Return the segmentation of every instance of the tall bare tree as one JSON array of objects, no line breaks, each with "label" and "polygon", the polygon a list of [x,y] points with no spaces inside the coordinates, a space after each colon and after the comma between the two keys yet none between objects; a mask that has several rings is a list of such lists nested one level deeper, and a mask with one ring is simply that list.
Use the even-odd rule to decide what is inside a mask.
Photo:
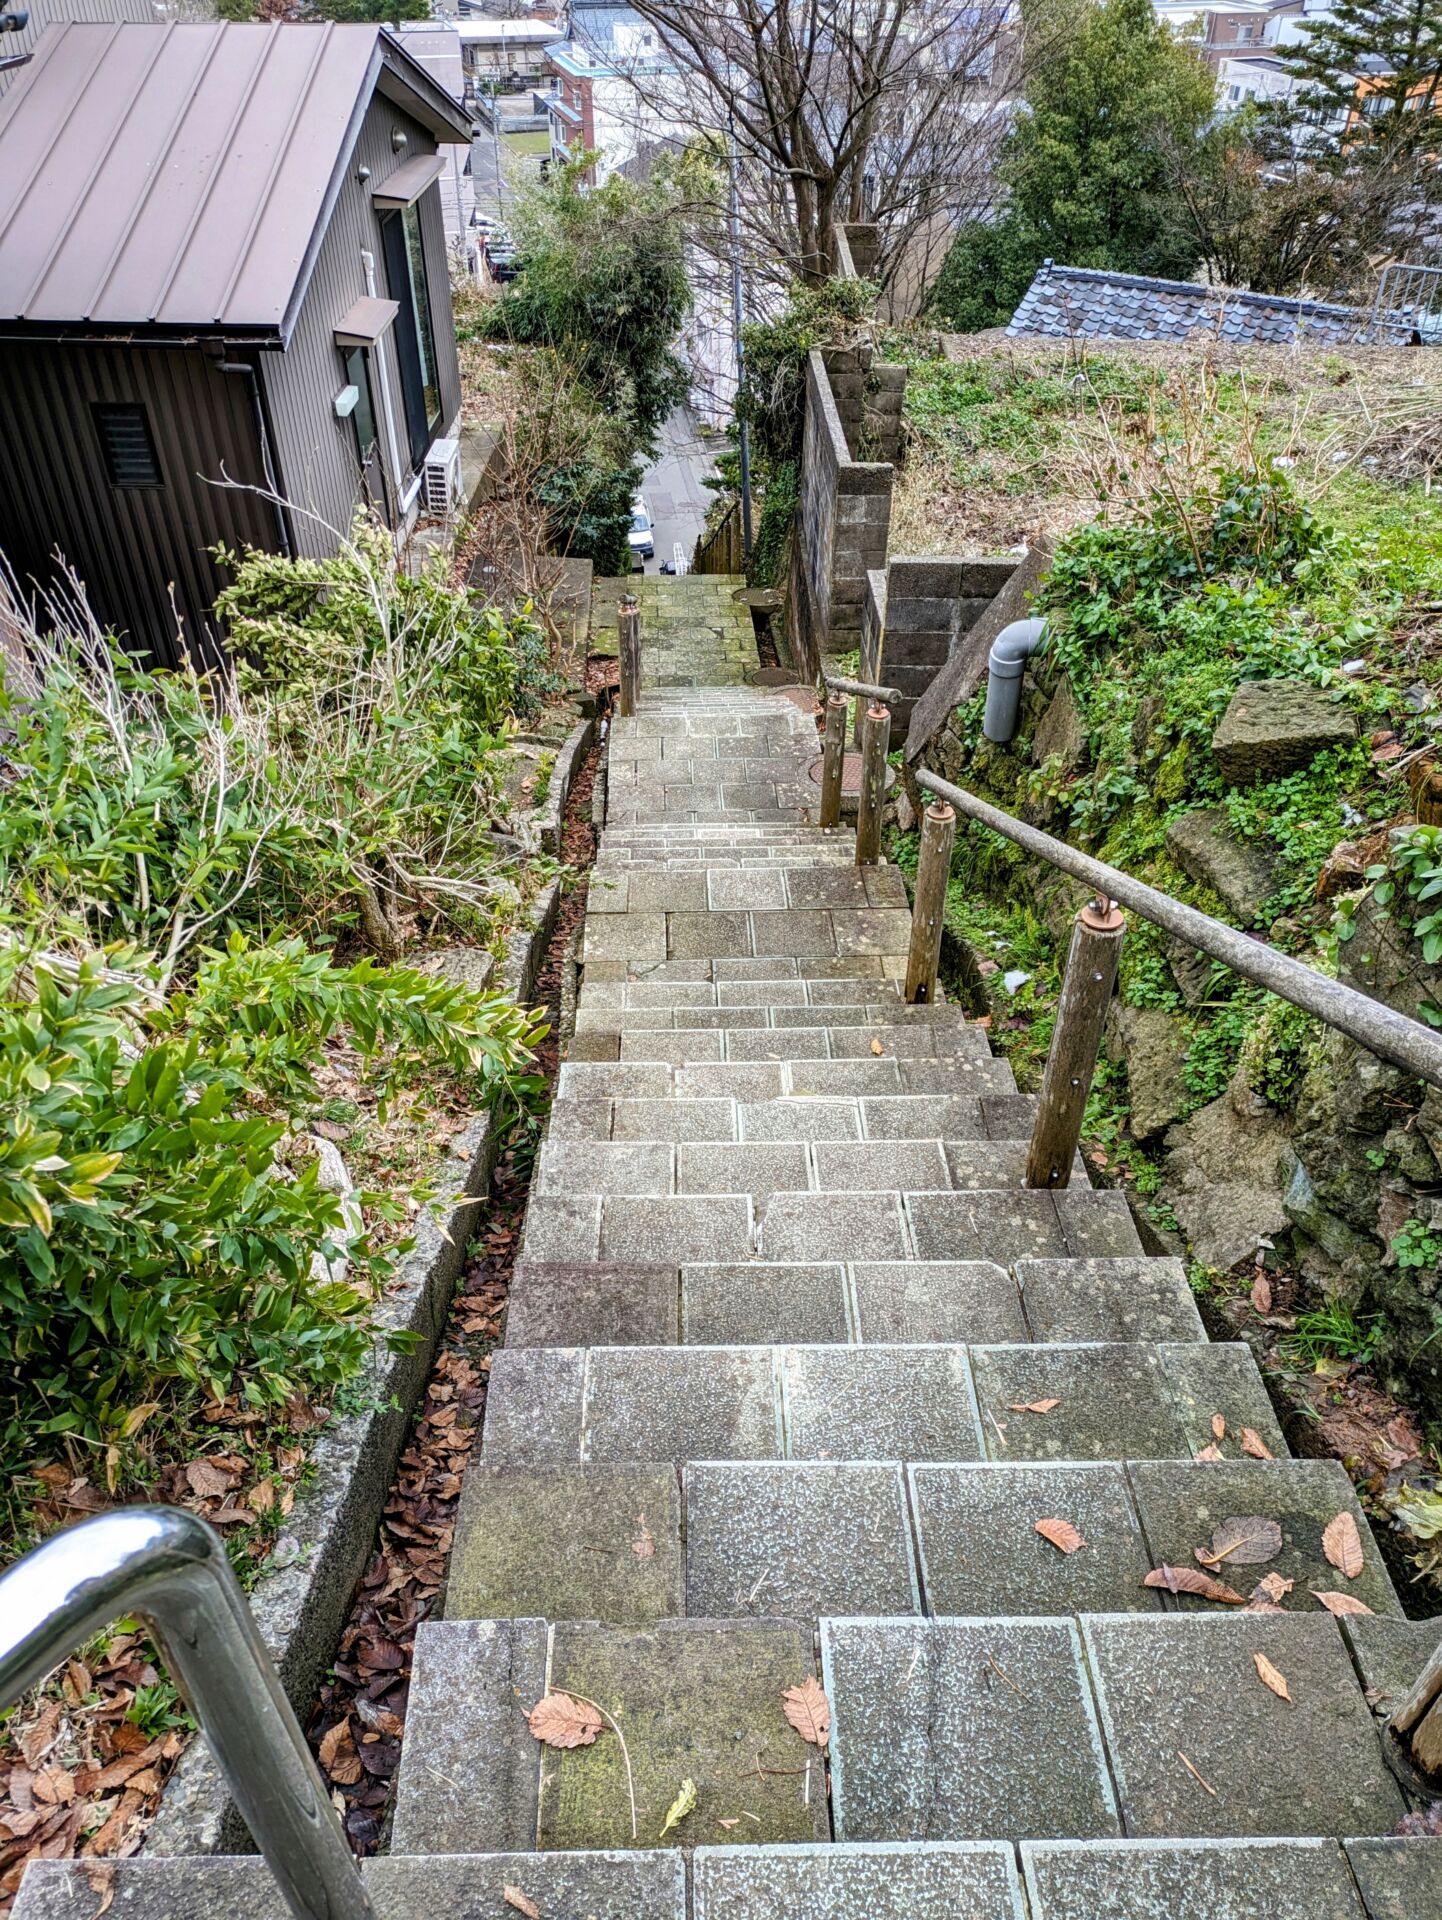
[{"label": "tall bare tree", "polygon": [[989,158],[1005,125],[996,107],[999,72],[1006,70],[1012,46],[1004,7],[950,0],[631,0],[681,84],[691,126],[723,138],[733,127],[747,191],[746,226],[780,256],[787,273],[816,286],[835,269],[837,226],[850,219],[874,218],[881,230],[880,276],[895,275],[917,237],[985,204]]}]

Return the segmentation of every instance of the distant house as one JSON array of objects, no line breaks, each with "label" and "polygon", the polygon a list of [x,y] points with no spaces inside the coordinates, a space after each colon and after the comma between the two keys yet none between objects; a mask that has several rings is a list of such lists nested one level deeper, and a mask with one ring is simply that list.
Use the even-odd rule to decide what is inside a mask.
[{"label": "distant house", "polygon": [[684,84],[651,28],[625,0],[576,0],[570,10],[568,35],[546,48],[551,91],[546,95],[553,161],[564,162],[580,151],[600,154],[587,176],[597,186],[660,142],[688,134],[692,126]]},{"label": "distant house", "polygon": [[0,526],[0,545],[22,584],[53,579],[58,556],[83,579],[97,613],[158,665],[177,658],[176,621],[193,656],[213,659],[219,646],[210,609],[224,578],[209,550],[217,542],[313,556],[330,552],[362,501],[397,528],[414,515],[429,452],[458,425],[460,385],[438,179],[445,165],[439,146],[470,142],[469,115],[386,31],[371,25],[114,24],[51,27],[0,103]]}]

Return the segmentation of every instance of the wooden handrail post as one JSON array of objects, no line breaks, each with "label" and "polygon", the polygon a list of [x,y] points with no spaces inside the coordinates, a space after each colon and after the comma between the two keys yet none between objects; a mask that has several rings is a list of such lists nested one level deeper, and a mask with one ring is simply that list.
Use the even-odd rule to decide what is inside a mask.
[{"label": "wooden handrail post", "polygon": [[634,714],[639,697],[641,681],[641,618],[639,608],[634,600],[628,596],[619,600],[617,612],[620,672],[619,713],[623,718]]},{"label": "wooden handrail post", "polygon": [[840,822],[848,702],[845,696],[833,694],[827,699],[823,745],[823,761],[819,824],[824,829],[838,827]]},{"label": "wooden handrail post", "polygon": [[1111,900],[1099,897],[1080,909],[1074,925],[1024,1181],[1027,1188],[1059,1189],[1068,1187],[1117,970],[1125,927],[1123,916]]},{"label": "wooden handrail post", "polygon": [[1429,1782],[1442,1780],[1442,1648],[1437,1648],[1425,1664],[1411,1690],[1397,1708],[1389,1724],[1390,1730],[1401,1743],[1411,1763]]},{"label": "wooden handrail post", "polygon": [[861,743],[861,785],[856,833],[856,865],[878,864],[880,857],[881,825],[886,786],[886,777],[891,719],[890,709],[885,705],[873,704],[868,706],[863,717]]},{"label": "wooden handrail post", "polygon": [[910,1003],[931,1003],[935,1001],[947,888],[956,831],[955,811],[944,802],[934,801],[923,813],[920,846],[904,998]]}]

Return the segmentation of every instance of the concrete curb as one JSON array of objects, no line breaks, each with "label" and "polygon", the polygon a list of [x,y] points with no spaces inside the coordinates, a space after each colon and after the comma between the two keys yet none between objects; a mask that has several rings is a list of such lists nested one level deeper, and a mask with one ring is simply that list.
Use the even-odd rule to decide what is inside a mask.
[{"label": "concrete curb", "polygon": [[597,723],[593,716],[579,723],[556,753],[545,806],[539,818],[540,844],[548,854],[558,858],[561,850],[562,824],[574,779],[594,739]]},{"label": "concrete curb", "polygon": [[[479,1209],[474,1202],[489,1191],[503,1128],[491,1115],[483,1115],[455,1139],[431,1176],[444,1197],[418,1222],[416,1240],[378,1310],[371,1354],[347,1395],[351,1408],[320,1436],[311,1452],[311,1473],[249,1604],[288,1697],[303,1718],[335,1651],[355,1586],[367,1562],[395,1468],[429,1376]],[[144,1847],[146,1855],[166,1857],[254,1851],[251,1839],[230,1798],[203,1737],[192,1742],[167,1785]],[[554,879],[536,901],[534,927],[513,937],[494,983],[523,1002],[530,997],[555,924],[563,888]],[[413,1351],[393,1353],[386,1341],[397,1330],[418,1336]]]}]

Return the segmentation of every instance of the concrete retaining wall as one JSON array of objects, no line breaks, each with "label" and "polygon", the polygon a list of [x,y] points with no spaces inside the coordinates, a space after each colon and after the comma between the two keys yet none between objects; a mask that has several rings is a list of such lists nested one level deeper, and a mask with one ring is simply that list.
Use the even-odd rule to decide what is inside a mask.
[{"label": "concrete retaining wall", "polygon": [[[792,549],[788,599],[788,630],[793,662],[801,672],[814,676],[825,656],[860,648],[867,571],[885,563],[890,518],[893,469],[889,461],[856,460],[821,352],[809,354],[800,500]],[[854,418],[859,411],[854,393],[848,402]]]},{"label": "concrete retaining wall", "polygon": [[893,723],[899,737],[909,725],[912,709],[960,638],[972,627],[1010,577],[1018,562],[1006,557],[958,556],[937,558],[896,558],[868,574],[862,626],[860,677],[898,687],[906,697],[896,708]]}]

